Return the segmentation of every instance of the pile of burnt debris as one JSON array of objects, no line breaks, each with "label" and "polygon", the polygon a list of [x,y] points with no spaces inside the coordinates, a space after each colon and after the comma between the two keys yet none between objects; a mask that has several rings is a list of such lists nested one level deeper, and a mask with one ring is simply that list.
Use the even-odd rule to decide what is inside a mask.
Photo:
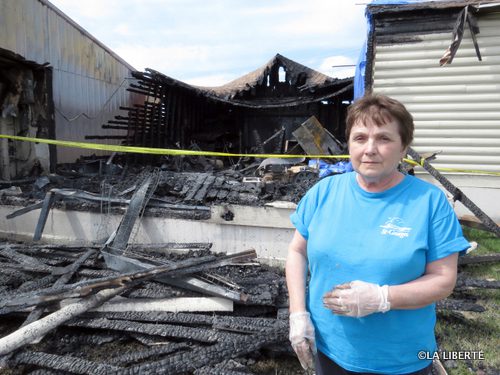
[{"label": "pile of burnt debris", "polygon": [[[256,252],[251,250],[230,254],[217,254],[209,243],[130,244],[129,240],[137,222],[151,202],[162,180],[162,170],[156,169],[142,175],[128,191],[130,198],[111,197],[128,206],[117,228],[103,244],[83,247],[41,244],[4,243],[0,245],[0,316],[0,346],[1,366],[11,373],[56,374],[64,373],[91,374],[97,373],[236,374],[261,373],[252,366],[268,356],[294,358],[288,342],[287,297],[283,272],[256,262]],[[49,209],[59,196],[99,201],[103,196],[83,191],[50,189],[42,201],[40,218],[35,231],[34,240],[40,239]],[[448,299],[438,304],[439,308],[455,310],[484,311],[483,307],[468,299]],[[456,289],[485,288],[499,288],[499,282],[469,278],[462,272]],[[498,261],[498,257],[463,256],[460,262],[466,264],[488,261]],[[301,373],[296,360],[287,360],[289,368],[285,373]],[[31,207],[25,207],[14,214],[19,215]],[[156,198],[155,204],[170,205]],[[204,186],[200,179],[198,190]]]},{"label": "pile of burnt debris", "polygon": [[[112,197],[127,207],[117,228],[103,244],[88,247],[6,243],[0,246],[0,265],[3,271],[0,277],[0,322],[0,353],[3,367],[14,373],[156,373],[176,374],[181,373],[213,374],[252,373],[245,366],[262,351],[268,350],[277,355],[290,354],[290,346],[277,345],[287,341],[288,327],[286,316],[287,296],[282,271],[256,263],[256,253],[252,250],[231,254],[216,254],[209,243],[187,243],[131,245],[129,240],[135,226],[160,185],[161,171],[156,169],[148,173],[144,172],[134,186],[128,189],[133,192],[130,199]],[[39,222],[35,231],[34,240],[40,239],[48,212],[58,197],[76,195],[91,200],[102,196],[83,191],[68,191],[61,189],[50,189],[43,198]],[[33,209],[29,206],[20,210]]]},{"label": "pile of burnt debris", "polygon": [[[24,206],[7,217],[12,218],[42,207],[41,224],[45,221],[44,216],[50,207],[63,207],[76,210],[91,210],[112,212],[114,208],[128,207],[132,195],[145,179],[151,178],[147,190],[147,206],[146,211],[148,215],[168,215],[193,219],[208,219],[210,215],[209,205],[237,204],[258,206],[278,201],[298,202],[311,186],[326,175],[345,172],[350,169],[339,155],[345,153],[345,146],[323,128],[314,116],[306,120],[293,134],[298,143],[289,149],[285,158],[258,158],[258,154],[245,157],[220,159],[200,155],[167,156],[157,157],[154,164],[133,164],[128,162],[127,155],[112,155],[108,157],[82,158],[78,163],[59,165],[56,174],[34,176],[20,180],[0,181],[0,204]],[[433,156],[426,158],[409,148],[408,155],[440,182],[455,200],[461,201],[479,220],[485,228],[500,236],[500,227],[464,194],[429,163]],[[400,168],[403,173],[412,173],[413,166],[405,162]],[[283,129],[270,138],[278,136]]]},{"label": "pile of burnt debris", "polygon": [[[9,184],[18,186],[18,188],[9,187],[3,190],[2,198],[5,203],[19,200],[35,201],[43,199],[50,190],[55,189],[63,196],[63,190],[85,192],[95,195],[128,198],[143,177],[154,170],[159,175],[153,201],[162,202],[171,205],[206,205],[226,203],[248,205],[262,205],[268,202],[279,200],[298,202],[305,192],[319,179],[318,172],[304,165],[294,166],[289,163],[268,164],[259,169],[260,162],[252,170],[242,171],[230,168],[220,170],[198,171],[191,169],[180,171],[164,167],[139,166],[127,165],[124,169],[118,164],[111,165],[121,173],[106,174],[98,171],[103,159],[95,159],[58,168],[57,174],[18,181],[5,182],[4,186]],[[97,169],[93,173],[80,171],[93,168]],[[93,201],[89,196],[88,201]],[[270,172],[264,172],[265,168]],[[72,194],[77,198],[78,194]],[[83,195],[79,198],[84,199]]]},{"label": "pile of burnt debris", "polygon": [[[188,206],[206,206],[216,204],[262,205],[272,201],[283,201],[298,202],[305,193],[319,178],[319,167],[310,167],[306,160],[306,155],[322,155],[341,154],[343,150],[342,145],[329,133],[324,129],[314,116],[305,122],[293,133],[299,143],[287,150],[288,154],[283,158],[258,158],[263,152],[265,143],[284,134],[284,127],[254,150],[256,155],[235,158],[227,157],[223,159],[201,155],[163,156],[145,156],[144,163],[138,162],[137,156],[113,154],[109,157],[91,157],[83,158],[75,163],[59,165],[55,174],[37,176],[35,170],[32,177],[10,181],[0,181],[0,195],[1,203],[28,206],[23,212],[42,207],[40,200],[46,199],[48,195],[53,196],[53,205],[64,200],[64,205],[76,209],[80,207],[87,210],[101,206],[106,203],[114,205],[127,204],[127,200],[143,178],[154,169],[157,176],[149,207],[182,211]],[[323,163],[333,164],[339,161],[331,158]],[[194,143],[189,151],[200,150]],[[77,200],[80,204],[72,204]]]},{"label": "pile of burnt debris", "polygon": [[[109,245],[84,247],[41,244],[1,243],[0,248],[0,315],[0,359],[5,373],[56,374],[68,373],[85,374],[135,373],[140,374],[239,374],[260,373],[256,364],[264,358],[288,358],[288,373],[302,373],[287,342],[288,330],[287,311],[288,301],[283,271],[261,264],[255,260],[255,252],[250,250],[232,254],[215,254],[208,243],[139,245],[127,245],[123,251],[119,248],[125,232],[119,230]],[[484,256],[462,256],[456,295],[475,288],[500,288],[500,282],[475,279],[465,276],[464,268],[473,263],[496,260]],[[439,309],[483,312],[484,308],[473,301],[448,298],[437,305]]]},{"label": "pile of burnt debris", "polygon": [[[50,373],[105,374],[114,373],[176,373],[217,374],[250,373],[245,365],[251,357],[266,349],[278,354],[286,353],[290,349],[282,345],[287,339],[287,320],[279,317],[279,310],[288,306],[282,271],[255,263],[255,251],[247,251],[226,255],[211,253],[209,244],[191,244],[135,245],[123,251],[112,248],[77,247],[5,243],[0,246],[0,261],[3,269],[0,279],[1,300],[0,347],[4,367],[15,373]],[[231,360],[247,357],[246,361]]]}]

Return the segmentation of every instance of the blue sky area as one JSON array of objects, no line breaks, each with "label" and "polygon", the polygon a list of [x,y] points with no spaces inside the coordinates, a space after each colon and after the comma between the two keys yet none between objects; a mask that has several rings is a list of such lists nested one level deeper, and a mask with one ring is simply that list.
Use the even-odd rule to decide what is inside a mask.
[{"label": "blue sky area", "polygon": [[348,65],[355,64],[366,35],[366,24],[364,13],[367,1],[353,0],[209,0],[49,0],[57,7],[138,70],[143,70],[148,67],[185,82],[198,85],[215,86],[224,84],[260,67],[277,53],[331,76],[340,78],[354,75],[354,67],[334,68],[333,65]]}]

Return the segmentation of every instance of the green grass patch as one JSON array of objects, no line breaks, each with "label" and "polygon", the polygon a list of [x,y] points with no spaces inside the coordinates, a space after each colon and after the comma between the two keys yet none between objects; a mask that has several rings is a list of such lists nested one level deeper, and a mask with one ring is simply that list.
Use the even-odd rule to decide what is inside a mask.
[{"label": "green grass patch", "polygon": [[[461,299],[468,298],[486,308],[485,312],[480,313],[470,312],[445,312],[439,313],[436,328],[436,333],[441,351],[469,351],[482,352],[485,360],[453,360],[443,361],[450,375],[468,375],[475,373],[495,374],[500,373],[500,315],[499,311],[500,301],[500,291],[496,289],[476,289],[453,293],[452,297]],[[489,232],[464,227],[463,231],[466,238],[470,241],[477,241],[479,248],[467,256],[475,256],[500,253],[500,238]],[[478,264],[460,265],[459,272],[466,277],[479,278],[493,280],[499,280],[500,272],[500,264],[496,262]]]}]

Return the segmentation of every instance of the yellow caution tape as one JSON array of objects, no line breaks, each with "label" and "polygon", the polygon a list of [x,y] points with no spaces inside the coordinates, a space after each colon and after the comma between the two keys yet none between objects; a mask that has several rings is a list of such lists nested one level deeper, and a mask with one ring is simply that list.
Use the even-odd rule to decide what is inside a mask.
[{"label": "yellow caution tape", "polygon": [[[47,139],[16,136],[0,134],[0,138],[22,141],[41,143],[60,146],[116,152],[121,152],[147,154],[183,156],[206,156],[229,157],[245,157],[268,158],[302,158],[307,156],[305,155],[279,154],[247,154],[229,153],[206,151],[183,150],[145,147],[126,146],[92,143],[69,141],[62,141]],[[348,159],[350,155],[307,155],[308,158],[321,158]]]},{"label": "yellow caution tape", "polygon": [[[500,172],[477,170],[464,169],[450,168],[440,167],[438,168],[434,167],[436,170],[444,172],[464,173],[475,174],[485,174],[489,175],[500,176]],[[406,159],[406,158],[402,160],[414,166],[419,166],[424,167],[424,163],[425,159],[421,157],[421,159],[420,163],[419,163],[412,159]]]},{"label": "yellow caution tape", "polygon": [[[136,153],[145,154],[180,156],[201,156],[224,157],[244,157],[267,158],[301,158],[305,157],[309,158],[332,159],[349,159],[350,155],[322,155],[280,154],[246,154],[188,150],[170,149],[145,147],[127,146],[114,145],[95,143],[68,141],[63,141],[48,139],[17,136],[0,134],[0,139],[10,139],[16,141],[22,141],[47,144],[59,146],[115,152]],[[434,168],[440,171],[466,173],[495,175],[500,177],[500,172],[446,168]],[[402,159],[408,163],[417,166],[423,166],[423,158],[420,164],[411,159]]]}]

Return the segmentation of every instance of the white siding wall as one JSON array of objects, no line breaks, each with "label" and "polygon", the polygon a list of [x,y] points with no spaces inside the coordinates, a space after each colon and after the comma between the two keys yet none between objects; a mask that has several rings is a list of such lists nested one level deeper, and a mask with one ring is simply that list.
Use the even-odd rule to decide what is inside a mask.
[{"label": "white siding wall", "polygon": [[[483,61],[478,61],[468,27],[466,30],[461,44],[452,64],[441,67],[438,62],[451,41],[451,33],[420,35],[421,42],[376,46],[375,52],[373,90],[377,92],[386,94],[402,101],[414,116],[416,129],[413,146],[419,153],[443,151],[432,164],[438,168],[445,168],[500,172],[500,13],[491,13],[478,16],[480,32],[477,37]],[[453,172],[441,172],[494,220],[500,223],[500,176]],[[458,202],[454,206],[458,215],[471,215],[470,211]],[[417,171],[420,177],[438,185],[437,181],[422,170]]]},{"label": "white siding wall", "polygon": [[[48,62],[53,69],[53,91],[55,110],[56,136],[62,140],[85,141],[85,135],[106,134],[124,134],[120,132],[100,129],[102,125],[119,113],[119,105],[129,105],[131,95],[126,90],[132,67],[107,48],[45,0],[0,0],[0,47],[14,52],[29,60],[42,64]],[[101,153],[97,151],[58,147],[58,162],[74,161],[79,155]],[[118,141],[105,141],[98,142],[117,143]]]},{"label": "white siding wall", "polygon": [[468,27],[452,64],[441,67],[438,62],[451,41],[451,33],[424,35],[420,36],[422,42],[376,46],[373,88],[375,92],[383,93],[401,100],[414,116],[416,126],[414,148],[420,152],[443,151],[433,163],[437,167],[500,172],[500,13],[490,13],[479,18],[480,33],[477,38],[483,60],[478,62]]}]

